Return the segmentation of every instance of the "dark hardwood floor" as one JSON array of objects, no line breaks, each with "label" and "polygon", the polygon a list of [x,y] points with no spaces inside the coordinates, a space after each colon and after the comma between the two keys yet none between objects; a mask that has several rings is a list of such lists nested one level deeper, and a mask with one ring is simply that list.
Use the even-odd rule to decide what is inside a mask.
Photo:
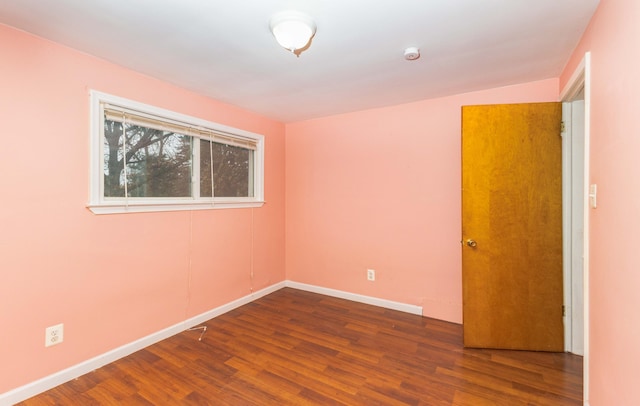
[{"label": "dark hardwood floor", "polygon": [[462,348],[462,330],[460,325],[292,289],[285,288],[207,322],[208,329],[200,342],[200,331],[186,331],[21,403],[26,406],[37,405],[418,405],[582,405],[582,358],[571,354],[468,349]]}]

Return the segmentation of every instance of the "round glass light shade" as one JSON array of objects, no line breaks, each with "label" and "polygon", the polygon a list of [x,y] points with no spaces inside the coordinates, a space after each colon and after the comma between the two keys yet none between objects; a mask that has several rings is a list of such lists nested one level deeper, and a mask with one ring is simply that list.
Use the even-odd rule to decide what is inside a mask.
[{"label": "round glass light shade", "polygon": [[273,17],[270,24],[271,30],[278,43],[283,47],[294,53],[299,50],[307,46],[308,43],[315,33],[316,29],[315,23],[307,16],[303,14],[295,12],[283,12]]}]

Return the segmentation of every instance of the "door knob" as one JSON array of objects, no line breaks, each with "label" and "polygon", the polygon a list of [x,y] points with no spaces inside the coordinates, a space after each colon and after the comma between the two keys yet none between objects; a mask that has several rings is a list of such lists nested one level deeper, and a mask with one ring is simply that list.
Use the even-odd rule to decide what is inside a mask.
[{"label": "door knob", "polygon": [[477,242],[475,240],[469,239],[466,241],[466,245],[470,247],[475,248],[477,246]]}]

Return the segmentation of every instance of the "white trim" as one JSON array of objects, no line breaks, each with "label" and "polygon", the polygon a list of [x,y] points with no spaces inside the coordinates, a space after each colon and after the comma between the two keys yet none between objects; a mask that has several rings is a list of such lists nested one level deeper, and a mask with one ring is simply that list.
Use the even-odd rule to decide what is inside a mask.
[{"label": "white trim", "polygon": [[[589,402],[589,387],[590,377],[589,366],[590,358],[589,354],[590,336],[590,315],[589,311],[590,301],[590,278],[589,274],[590,264],[590,252],[589,248],[590,240],[590,211],[588,198],[585,198],[584,208],[584,314],[584,347],[583,370],[583,385],[584,389],[583,399],[587,405]],[[584,146],[585,152],[584,173],[585,184],[584,188],[585,194],[588,194],[590,179],[590,137],[591,73],[591,53],[587,52],[584,58],[585,64],[584,68],[585,72],[585,76],[584,80],[585,86],[584,93],[585,91],[585,139]]]},{"label": "white trim", "polygon": [[572,75],[563,89],[560,95],[560,101],[573,101],[582,89],[585,84],[586,68],[586,64],[587,56],[579,63]]},{"label": "white trim", "polygon": [[295,282],[287,280],[285,283],[286,286],[300,290],[306,291],[349,300],[351,301],[363,303],[399,311],[422,316],[423,312],[423,308],[419,306],[386,300],[338,290]]},{"label": "white trim", "polygon": [[[583,97],[562,102],[563,120],[565,127],[562,142],[563,156],[562,163],[563,189],[563,257],[564,300],[565,312],[564,320],[565,326],[565,351],[580,355],[584,354],[583,306],[584,302],[583,281],[583,251],[584,243],[583,239],[584,221],[583,211],[585,196],[584,189],[584,129],[584,102]],[[584,89],[582,83],[580,90]]]},{"label": "white trim", "polygon": [[188,329],[198,325],[241,306],[251,302],[285,287],[285,282],[280,282],[211,310],[120,347],[33,382],[4,393],[0,395],[0,405],[9,405],[17,403],[39,394],[117,360]]},{"label": "white trim", "polygon": [[[149,212],[187,210],[221,209],[238,208],[250,208],[261,207],[264,203],[264,151],[265,143],[263,135],[254,133],[149,105],[90,89],[90,170],[89,201],[86,206],[95,214],[110,214],[136,212]],[[102,122],[101,105],[105,103],[123,108],[149,114],[172,121],[183,123],[207,129],[227,137],[235,138],[256,144],[253,150],[254,160],[252,164],[253,174],[252,184],[254,196],[234,198],[224,197],[150,198],[104,198],[103,193],[104,188]],[[197,177],[191,183],[196,183]]]},{"label": "white trim", "polygon": [[572,184],[571,180],[572,172],[572,110],[570,102],[562,102],[562,120],[564,124],[564,131],[562,135],[562,214],[563,230],[562,234],[563,246],[563,298],[564,312],[563,316],[564,332],[564,348],[565,352],[571,352],[573,339],[572,315],[573,311],[572,306],[572,274],[571,270],[572,260],[571,250],[572,244],[572,223],[571,210]]},{"label": "white trim", "polygon": [[567,101],[576,96],[583,84],[584,86],[584,99],[585,103],[584,108],[585,123],[584,134],[584,189],[585,193],[584,200],[584,220],[583,253],[584,260],[583,267],[583,280],[584,288],[583,292],[584,306],[583,310],[584,320],[584,327],[583,386],[583,401],[585,405],[589,405],[589,395],[590,373],[589,369],[590,355],[590,337],[589,333],[590,329],[590,313],[589,309],[590,303],[589,271],[590,259],[589,245],[590,237],[590,209],[587,195],[589,190],[590,176],[590,139],[591,71],[591,52],[586,52],[584,57],[574,72],[561,93],[561,100]]},{"label": "white trim", "polygon": [[249,202],[216,202],[215,204],[198,202],[179,203],[175,202],[162,202],[138,204],[129,200],[126,205],[118,203],[88,204],[87,207],[95,214],[115,214],[128,213],[151,212],[173,211],[194,210],[226,209],[235,208],[254,208],[261,207],[265,202],[261,201]]}]

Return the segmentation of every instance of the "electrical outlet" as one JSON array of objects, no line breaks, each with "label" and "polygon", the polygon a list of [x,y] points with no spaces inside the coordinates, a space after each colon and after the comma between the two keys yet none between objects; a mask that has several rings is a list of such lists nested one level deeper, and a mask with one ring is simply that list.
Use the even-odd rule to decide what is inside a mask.
[{"label": "electrical outlet", "polygon": [[368,269],[367,272],[367,280],[371,281],[375,281],[375,270],[371,269]]},{"label": "electrical outlet", "polygon": [[58,325],[47,327],[45,330],[45,347],[47,347],[62,343],[63,341],[63,334],[64,324],[58,324]]}]

